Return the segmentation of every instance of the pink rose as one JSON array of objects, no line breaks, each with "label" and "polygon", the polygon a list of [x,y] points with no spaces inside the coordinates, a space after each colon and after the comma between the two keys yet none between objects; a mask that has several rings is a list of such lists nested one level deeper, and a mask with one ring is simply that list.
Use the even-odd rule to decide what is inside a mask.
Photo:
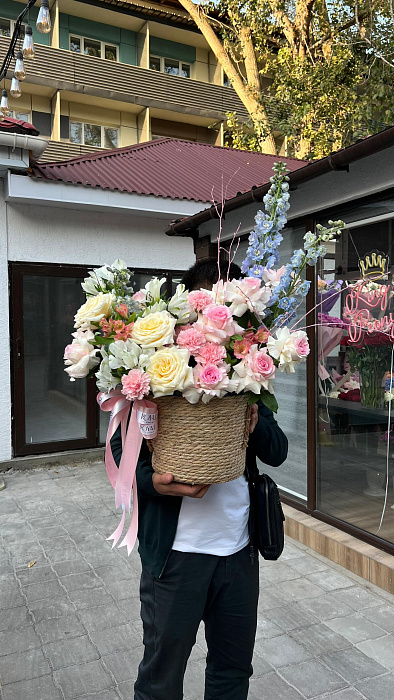
[{"label": "pink rose", "polygon": [[308,340],[307,338],[302,337],[300,338],[295,338],[293,342],[294,342],[295,351],[299,357],[305,357],[309,355],[310,350]]},{"label": "pink rose", "polygon": [[251,391],[256,394],[260,394],[261,387],[273,393],[272,380],[274,379],[276,368],[273,359],[267,353],[267,348],[259,350],[258,345],[256,344],[251,347],[249,352],[241,362],[234,366],[234,373],[239,377],[239,382],[237,392],[246,391]]},{"label": "pink rose", "polygon": [[190,307],[194,310],[198,312],[202,312],[208,305],[212,304],[212,296],[207,292],[203,290],[196,290],[189,293],[187,300]]},{"label": "pink rose", "polygon": [[192,355],[196,355],[198,352],[206,342],[205,336],[203,332],[197,329],[193,325],[187,329],[181,330],[177,337],[177,344],[179,347],[186,348]]},{"label": "pink rose", "polygon": [[128,400],[132,401],[137,399],[141,400],[144,396],[148,394],[150,390],[150,378],[148,374],[139,369],[131,369],[128,374],[122,376],[122,392]]},{"label": "pink rose", "polygon": [[256,378],[265,379],[272,379],[275,375],[275,366],[273,360],[267,353],[267,349],[261,349],[263,350],[258,350],[250,354],[249,364]]},{"label": "pink rose", "polygon": [[197,355],[195,355],[195,360],[199,363],[203,365],[210,364],[218,364],[222,362],[225,358],[227,354],[226,349],[221,345],[213,343],[206,343],[199,351]]},{"label": "pink rose", "polygon": [[83,378],[87,376],[92,368],[99,364],[99,360],[96,356],[98,349],[93,346],[90,341],[94,341],[94,334],[89,330],[83,331],[80,329],[72,334],[74,338],[73,342],[66,346],[64,353],[65,369],[69,376],[71,381],[75,381],[75,379]]},{"label": "pink rose", "polygon": [[196,323],[195,327],[202,331],[205,335],[207,341],[219,344],[224,344],[229,340],[231,336],[237,333],[243,333],[243,329],[234,321],[231,312],[227,306],[219,304],[211,304],[206,307]]},{"label": "pink rose", "polygon": [[146,300],[146,290],[141,290],[137,292],[132,296],[132,298],[133,300],[139,303],[144,303]]},{"label": "pink rose", "polygon": [[225,367],[220,367],[216,365],[212,364],[207,364],[201,368],[197,368],[196,377],[196,383],[200,388],[207,389],[213,389],[226,378],[227,380],[227,373]]}]

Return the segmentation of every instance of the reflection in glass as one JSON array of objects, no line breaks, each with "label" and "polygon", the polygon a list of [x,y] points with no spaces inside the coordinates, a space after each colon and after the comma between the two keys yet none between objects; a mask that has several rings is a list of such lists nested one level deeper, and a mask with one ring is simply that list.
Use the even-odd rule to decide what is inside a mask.
[{"label": "reflection in glass", "polygon": [[105,59],[108,60],[113,61],[117,61],[117,47],[115,46],[109,45],[105,45]]},{"label": "reflection in glass", "polygon": [[[317,370],[318,397],[317,484],[317,507],[323,512],[394,543],[394,511],[391,507],[394,501],[394,443],[393,434],[394,414],[389,426],[388,405],[390,398],[390,375],[392,339],[383,318],[394,312],[391,273],[375,280],[362,277],[358,262],[376,246],[386,253],[390,246],[390,221],[345,231],[338,242],[334,243],[320,269],[319,286],[323,292],[337,283],[342,282],[332,308],[323,307],[319,317],[318,337],[319,363]],[[388,476],[388,494],[387,505],[379,532],[385,499],[387,472]]]},{"label": "reflection in glass", "polygon": [[150,69],[152,70],[159,71],[160,73],[161,67],[161,62],[159,57],[150,56]]},{"label": "reflection in glass", "polygon": [[10,22],[11,21],[6,19],[0,18],[0,36],[9,37],[11,36]]},{"label": "reflection in glass", "polygon": [[106,127],[104,129],[104,147],[107,148],[117,148],[118,146],[118,129],[114,128]]},{"label": "reflection in glass", "polygon": [[26,275],[23,281],[24,374],[25,382],[25,435],[27,443],[42,443],[76,439],[86,437],[86,381],[71,382],[64,370],[63,356],[65,346],[72,341],[69,330],[73,328],[75,310],[85,301],[79,278],[59,277],[50,277]]},{"label": "reflection in glass", "polygon": [[88,124],[84,123],[84,144],[100,147],[101,145],[101,127],[98,125]]},{"label": "reflection in glass", "polygon": [[76,143],[80,144],[83,142],[83,138],[82,125],[80,122],[70,122],[70,128],[69,126],[70,134],[70,140],[72,143]]},{"label": "reflection in glass", "polygon": [[165,59],[164,62],[164,73],[166,73],[172,75],[179,75],[179,62],[171,59]]},{"label": "reflection in glass", "polygon": [[101,57],[101,46],[100,42],[85,38],[84,41],[84,54],[89,56],[100,57]]},{"label": "reflection in glass", "polygon": [[78,37],[70,36],[70,51],[78,53],[81,53],[81,39]]},{"label": "reflection in glass", "polygon": [[182,64],[182,76],[185,77],[190,78],[190,65],[188,64]]}]

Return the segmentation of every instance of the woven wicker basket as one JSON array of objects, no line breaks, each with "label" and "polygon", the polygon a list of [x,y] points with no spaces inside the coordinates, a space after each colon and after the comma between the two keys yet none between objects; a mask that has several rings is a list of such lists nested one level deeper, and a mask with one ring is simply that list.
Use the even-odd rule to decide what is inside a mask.
[{"label": "woven wicker basket", "polygon": [[250,412],[247,395],[242,394],[235,396],[228,396],[221,399],[213,399],[207,404],[191,404],[182,397],[169,396],[153,399],[158,407],[158,434],[156,438],[146,441],[153,452],[152,463],[154,470],[159,473],[173,473],[175,481],[192,484],[201,484],[224,483],[238,478],[244,473],[246,450],[249,434]]}]

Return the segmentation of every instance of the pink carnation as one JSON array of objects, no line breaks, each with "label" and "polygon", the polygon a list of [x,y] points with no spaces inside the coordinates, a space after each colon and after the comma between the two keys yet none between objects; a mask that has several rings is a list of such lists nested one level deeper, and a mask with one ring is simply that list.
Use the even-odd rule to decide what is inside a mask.
[{"label": "pink carnation", "polygon": [[208,292],[201,290],[196,290],[189,293],[187,301],[190,307],[194,310],[198,312],[202,312],[208,305],[212,303],[212,296]]},{"label": "pink carnation", "polygon": [[150,389],[150,378],[148,374],[139,369],[131,369],[127,375],[123,375],[121,380],[123,385],[122,392],[128,400],[132,401],[137,399],[141,400],[144,396],[148,394]]},{"label": "pink carnation", "polygon": [[213,343],[206,343],[199,351],[195,358],[197,362],[203,365],[212,364],[216,365],[220,363],[226,358],[227,352],[224,346]]},{"label": "pink carnation", "polygon": [[192,326],[188,328],[180,331],[177,337],[177,344],[179,347],[186,348],[192,355],[196,355],[198,352],[206,342],[205,336],[203,332]]}]

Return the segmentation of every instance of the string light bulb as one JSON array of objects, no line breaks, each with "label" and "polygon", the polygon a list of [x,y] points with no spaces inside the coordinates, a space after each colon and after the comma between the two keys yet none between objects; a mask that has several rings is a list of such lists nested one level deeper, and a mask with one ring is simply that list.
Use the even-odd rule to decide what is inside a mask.
[{"label": "string light bulb", "polygon": [[23,55],[22,51],[18,51],[17,54],[14,72],[15,77],[19,80],[23,80],[26,78],[26,74],[24,68],[23,59]]},{"label": "string light bulb", "polygon": [[8,94],[6,89],[2,89],[2,93],[0,105],[0,112],[5,118],[5,116],[9,116],[11,112],[8,105]]},{"label": "string light bulb", "polygon": [[20,97],[22,93],[19,84],[18,78],[14,75],[12,79],[11,84],[10,92],[11,96],[15,98],[19,98]]},{"label": "string light bulb", "polygon": [[35,55],[35,51],[34,46],[32,34],[32,28],[29,24],[25,28],[25,34],[23,44],[22,51],[24,58],[33,59]]},{"label": "string light bulb", "polygon": [[37,19],[36,24],[37,30],[45,34],[51,32],[51,24],[49,8],[49,0],[41,0],[41,5]]}]

